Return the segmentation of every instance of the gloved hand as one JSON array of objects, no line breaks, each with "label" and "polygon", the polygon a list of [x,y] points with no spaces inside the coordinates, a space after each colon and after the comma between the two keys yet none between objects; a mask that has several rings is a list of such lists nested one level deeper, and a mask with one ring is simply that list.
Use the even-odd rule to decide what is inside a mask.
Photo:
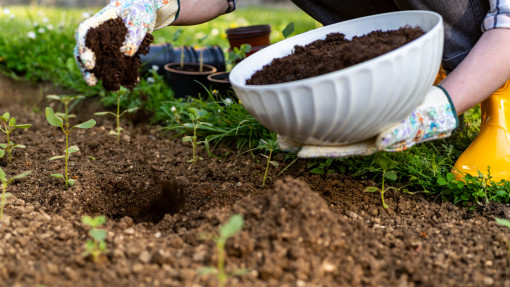
[{"label": "gloved hand", "polygon": [[303,158],[332,157],[337,158],[358,155],[369,155],[378,151],[386,151],[390,152],[401,151],[411,147],[416,144],[427,141],[449,137],[458,125],[458,120],[455,109],[447,92],[441,86],[435,86],[430,89],[422,103],[406,118],[394,126],[385,130],[375,137],[362,142],[341,146],[322,146],[306,145],[300,144],[285,136],[278,136],[278,142],[281,150],[291,152],[298,152],[298,157]]},{"label": "gloved hand", "polygon": [[126,25],[128,32],[124,43],[120,51],[127,56],[133,56],[138,50],[146,34],[167,26],[176,20],[179,10],[179,0],[112,0],[109,4],[96,14],[90,18],[81,23],[75,35],[77,44],[74,50],[74,55],[79,68],[87,83],[91,86],[96,85],[97,79],[95,75],[89,71],[95,67],[95,53],[85,46],[86,38],[89,29],[97,27],[106,21],[120,17]]}]

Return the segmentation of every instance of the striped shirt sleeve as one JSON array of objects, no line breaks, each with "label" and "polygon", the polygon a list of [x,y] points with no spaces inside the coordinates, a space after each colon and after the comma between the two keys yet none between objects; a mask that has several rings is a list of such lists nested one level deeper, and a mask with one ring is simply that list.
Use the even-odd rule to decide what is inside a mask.
[{"label": "striped shirt sleeve", "polygon": [[510,0],[489,0],[490,4],[490,9],[486,16],[482,25],[482,30],[485,31],[496,28],[510,28]]}]

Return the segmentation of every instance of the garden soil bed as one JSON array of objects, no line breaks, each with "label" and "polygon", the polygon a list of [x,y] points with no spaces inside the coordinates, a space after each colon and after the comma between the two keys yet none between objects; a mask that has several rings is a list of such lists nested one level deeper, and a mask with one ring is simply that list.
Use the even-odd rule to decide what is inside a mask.
[{"label": "garden soil bed", "polygon": [[[249,274],[230,279],[228,286],[510,286],[510,259],[509,250],[510,230],[495,223],[493,217],[509,218],[510,209],[506,205],[492,204],[473,211],[428,197],[393,192],[386,195],[389,208],[384,210],[377,194],[363,192],[364,188],[377,184],[338,174],[315,175],[309,173],[304,160],[298,161],[281,175],[276,174],[289,164],[279,155],[280,169],[270,169],[271,178],[265,187],[261,187],[265,163],[261,156],[254,158],[248,153],[241,154],[231,153],[224,160],[207,156],[203,149],[198,150],[205,159],[193,165],[187,162],[193,152],[189,145],[144,125],[127,127],[120,144],[107,134],[115,122],[99,118],[97,126],[89,130],[74,130],[70,140],[82,150],[70,157],[70,173],[76,180],[75,186],[65,191],[63,182],[48,176],[61,171],[62,161],[47,161],[50,157],[61,154],[64,147],[62,132],[47,123],[42,110],[47,103],[38,100],[39,88],[0,77],[0,113],[8,111],[21,123],[33,123],[31,129],[14,131],[12,141],[27,145],[27,150],[16,150],[12,164],[1,163],[8,176],[31,170],[31,175],[14,183],[8,190],[14,194],[8,200],[4,217],[0,222],[0,286],[163,286],[217,286],[215,277],[197,275],[197,268],[214,265],[217,259],[213,242],[201,238],[202,234],[213,233],[234,214],[242,214],[246,221],[242,231],[226,242],[227,269],[249,268]],[[81,256],[89,232],[81,222],[82,215],[105,215],[109,254],[103,262],[95,263]],[[87,121],[100,107],[92,102],[81,105],[80,118]],[[225,154],[229,148],[218,148],[215,154]]]}]

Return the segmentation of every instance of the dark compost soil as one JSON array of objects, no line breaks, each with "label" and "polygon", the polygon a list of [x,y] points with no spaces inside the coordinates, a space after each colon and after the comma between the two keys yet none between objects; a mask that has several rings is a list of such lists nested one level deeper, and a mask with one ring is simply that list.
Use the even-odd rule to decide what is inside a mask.
[{"label": "dark compost soil", "polygon": [[260,85],[282,83],[308,78],[328,73],[349,67],[358,64],[389,52],[404,45],[414,40],[425,33],[420,27],[410,27],[406,26],[396,30],[382,31],[381,30],[375,31],[362,36],[355,36],[350,40],[346,39],[344,34],[340,33],[334,33],[328,34],[324,40],[318,40],[303,46],[296,45],[292,54],[284,57],[275,59],[253,75],[246,83],[252,85]]},{"label": "dark compost soil", "polygon": [[[231,278],[228,286],[510,286],[510,259],[509,250],[510,230],[495,223],[493,217],[510,218],[510,207],[494,203],[472,211],[427,197],[394,192],[385,194],[390,209],[384,209],[377,194],[363,192],[364,188],[377,183],[335,173],[322,175],[309,174],[305,160],[299,160],[278,176],[280,171],[288,165],[281,154],[276,157],[281,167],[270,169],[266,187],[261,187],[265,162],[262,156],[254,158],[248,153],[241,154],[231,153],[225,158],[208,157],[201,147],[198,154],[206,159],[193,165],[187,162],[193,153],[190,145],[142,125],[128,126],[119,144],[108,133],[115,122],[97,117],[98,125],[91,130],[74,130],[69,141],[80,148],[80,152],[71,155],[70,173],[77,185],[65,191],[63,181],[48,176],[62,170],[63,161],[47,161],[50,157],[61,154],[65,144],[62,132],[47,123],[41,108],[48,104],[36,100],[40,94],[37,88],[0,77],[0,113],[8,111],[21,123],[33,123],[29,130],[16,130],[10,139],[27,146],[26,150],[15,150],[13,163],[0,162],[8,177],[29,170],[33,173],[9,187],[12,197],[8,198],[4,217],[0,222],[0,286],[170,286],[218,286],[214,276],[199,276],[196,269],[215,265],[217,258],[213,241],[201,238],[203,234],[213,233],[234,214],[242,214],[246,221],[242,231],[226,242],[227,269],[249,268],[249,274]],[[81,256],[89,231],[81,222],[82,215],[94,215],[106,214],[107,245],[109,250],[106,260],[97,264]],[[77,113],[81,120],[91,119],[93,111],[103,110],[92,102],[83,102]],[[215,154],[226,154],[230,148],[217,148]]]},{"label": "dark compost soil", "polygon": [[102,82],[104,88],[109,91],[115,91],[119,90],[121,86],[131,89],[135,87],[139,80],[139,70],[142,64],[140,56],[149,53],[150,45],[153,41],[153,36],[147,33],[138,51],[131,57],[126,56],[120,51],[128,31],[120,17],[115,19],[109,20],[96,28],[90,29],[87,34],[86,45],[96,54],[96,65],[92,71]]}]

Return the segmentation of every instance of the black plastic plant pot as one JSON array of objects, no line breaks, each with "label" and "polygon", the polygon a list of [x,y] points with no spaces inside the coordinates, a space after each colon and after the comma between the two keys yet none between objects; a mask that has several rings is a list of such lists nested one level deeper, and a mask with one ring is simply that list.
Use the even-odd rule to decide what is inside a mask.
[{"label": "black plastic plant pot", "polygon": [[203,64],[202,72],[200,69],[200,64],[196,63],[183,63],[183,67],[179,62],[176,63],[169,63],[164,66],[165,74],[165,79],[167,83],[174,90],[174,96],[179,98],[194,97],[200,97],[201,95],[206,98],[208,83],[207,76],[216,72],[217,70],[213,65]]},{"label": "black plastic plant pot", "polygon": [[209,85],[213,93],[214,94],[218,93],[217,94],[222,98],[235,96],[235,93],[229,80],[229,72],[215,72],[217,73],[210,74],[207,78],[209,82]]},{"label": "black plastic plant pot", "polygon": [[169,63],[177,62],[181,62],[181,56],[183,56],[183,62],[192,63],[200,63],[200,50],[203,50],[203,63],[213,66],[219,71],[225,71],[225,56],[223,50],[220,46],[210,46],[196,49],[193,47],[186,46],[174,47],[168,43],[163,44],[155,44],[150,46],[149,54],[143,55],[139,55],[143,64],[142,67],[142,72],[145,73],[154,66],[159,67],[158,72],[161,76],[165,74],[164,66]]}]

